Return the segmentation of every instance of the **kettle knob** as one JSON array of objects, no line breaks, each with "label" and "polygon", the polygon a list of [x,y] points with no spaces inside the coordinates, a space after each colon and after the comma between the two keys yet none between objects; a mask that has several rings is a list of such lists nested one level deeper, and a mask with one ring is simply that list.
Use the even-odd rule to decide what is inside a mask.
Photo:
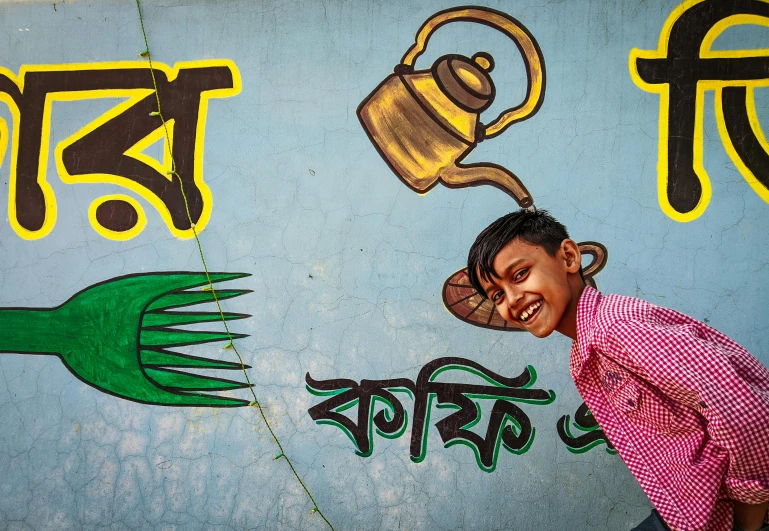
[{"label": "kettle knob", "polygon": [[485,52],[476,53],[471,59],[461,55],[446,55],[437,60],[433,67],[433,75],[440,88],[452,102],[465,111],[478,114],[489,107],[493,102],[495,91],[494,85],[488,73],[492,71],[494,67],[493,57]]}]

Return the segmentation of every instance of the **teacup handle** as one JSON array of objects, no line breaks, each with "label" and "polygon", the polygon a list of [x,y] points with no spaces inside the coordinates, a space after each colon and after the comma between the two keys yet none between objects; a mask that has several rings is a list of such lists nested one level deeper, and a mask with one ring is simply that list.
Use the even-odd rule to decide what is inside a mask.
[{"label": "teacup handle", "polygon": [[537,110],[543,97],[545,77],[544,62],[538,45],[529,31],[513,18],[506,14],[489,8],[479,7],[459,7],[445,10],[437,13],[423,24],[417,34],[415,43],[404,55],[401,64],[411,67],[416,59],[422,54],[433,32],[441,26],[450,22],[461,21],[473,22],[493,27],[512,39],[521,53],[526,67],[528,82],[526,98],[517,106],[506,110],[497,118],[485,126],[485,138],[490,138],[499,134],[512,124],[527,118]]},{"label": "teacup handle", "polygon": [[597,288],[595,281],[593,277],[605,267],[607,258],[608,252],[605,246],[600,243],[592,241],[585,241],[578,244],[579,249],[582,256],[587,255],[592,256],[592,260],[588,265],[583,267],[583,274],[585,278],[585,282],[592,286],[593,288]]}]

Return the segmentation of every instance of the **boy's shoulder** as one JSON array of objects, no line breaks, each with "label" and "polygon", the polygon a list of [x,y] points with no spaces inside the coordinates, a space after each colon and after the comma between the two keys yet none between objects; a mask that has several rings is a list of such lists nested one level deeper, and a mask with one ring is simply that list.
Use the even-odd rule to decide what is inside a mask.
[{"label": "boy's shoulder", "polygon": [[701,322],[680,312],[633,297],[615,294],[603,294],[592,288],[586,288],[580,300],[578,308],[577,330],[581,341],[596,348],[610,344],[617,339],[617,332],[621,329],[625,331],[636,328],[646,330],[672,331],[673,329],[694,328],[699,336],[721,336],[718,332]]},{"label": "boy's shoulder", "polygon": [[638,298],[614,294],[600,295],[596,306],[592,337],[596,339],[605,338],[613,332],[618,326],[625,325],[633,326],[638,325],[646,329],[668,330],[681,327],[698,329],[700,334],[717,332],[705,324],[676,310],[654,304]]},{"label": "boy's shoulder", "polygon": [[596,309],[596,324],[602,326],[610,326],[619,321],[633,321],[646,319],[656,306],[644,300],[638,298],[616,294],[602,295]]},{"label": "boy's shoulder", "polygon": [[618,326],[626,325],[658,328],[661,327],[665,328],[674,323],[680,324],[684,322],[693,320],[674,310],[662,307],[636,297],[614,294],[608,294],[604,295],[598,294],[590,337],[599,345],[612,336]]},{"label": "boy's shoulder", "polygon": [[577,315],[577,330],[580,344],[586,347],[590,345],[595,346],[603,343],[613,326],[619,322],[636,321],[645,321],[651,310],[652,305],[645,301],[632,297],[614,294],[603,294],[591,287],[586,287],[579,300]]},{"label": "boy's shoulder", "polygon": [[[587,357],[589,351],[605,354],[616,350],[618,342],[622,343],[616,332],[618,327],[629,324],[633,326],[637,324],[648,323],[653,320],[652,316],[655,306],[647,301],[633,297],[615,294],[602,294],[594,289],[588,293],[588,300],[584,301],[585,305],[584,320],[580,323],[578,318],[578,332],[580,348],[584,350],[582,357]],[[587,316],[593,315],[592,320]]]}]

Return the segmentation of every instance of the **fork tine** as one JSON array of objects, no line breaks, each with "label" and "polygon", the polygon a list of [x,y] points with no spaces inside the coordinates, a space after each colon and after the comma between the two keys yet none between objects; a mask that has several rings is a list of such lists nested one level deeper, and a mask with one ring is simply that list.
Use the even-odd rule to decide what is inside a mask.
[{"label": "fork tine", "polygon": [[[168,312],[156,311],[152,313],[145,313],[142,319],[142,328],[174,326],[175,325],[184,325],[215,321],[220,321],[222,317],[218,312]],[[251,317],[249,314],[233,313],[224,312],[223,315],[225,320],[236,320]]]},{"label": "fork tine", "polygon": [[225,407],[241,407],[249,405],[250,401],[240,399],[222,396],[201,394],[199,393],[186,393],[162,390],[160,388],[156,388],[162,395],[157,397],[153,397],[151,401],[143,402],[155,405],[178,406],[207,407],[214,407],[218,408]]},{"label": "fork tine", "polygon": [[251,385],[231,380],[219,378],[186,373],[170,369],[152,368],[144,368],[147,376],[166,389],[172,391],[222,391],[246,388],[251,387]]},{"label": "fork tine", "polygon": [[[147,307],[146,312],[149,312],[187,306],[214,301],[213,291],[195,291],[191,292],[185,291],[180,292],[174,292],[165,294],[154,301]],[[245,290],[216,290],[216,299],[222,300],[253,292],[250,290]]]},{"label": "fork tine", "polygon": [[189,368],[226,369],[238,370],[252,368],[248,365],[242,365],[237,362],[224,361],[216,360],[163,350],[141,350],[140,359],[142,366],[151,368],[164,367]]},{"label": "fork tine", "polygon": [[[176,285],[176,290],[190,289],[195,287],[204,286],[209,283],[205,273],[190,273]],[[248,273],[237,273],[215,272],[213,273],[208,273],[212,284],[252,276]]]},{"label": "fork tine", "polygon": [[162,347],[160,348],[179,346],[192,345],[220,341],[230,341],[230,339],[237,339],[248,337],[248,334],[241,334],[220,332],[198,331],[167,329],[142,329],[140,333],[140,342],[143,347]]}]

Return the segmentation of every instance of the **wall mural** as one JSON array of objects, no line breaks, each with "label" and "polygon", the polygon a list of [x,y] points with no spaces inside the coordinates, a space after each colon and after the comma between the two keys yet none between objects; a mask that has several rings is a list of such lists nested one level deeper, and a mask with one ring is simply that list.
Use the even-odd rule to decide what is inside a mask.
[{"label": "wall mural", "polygon": [[[0,100],[8,107],[11,120],[0,119],[0,168],[8,157],[8,222],[22,244],[51,235],[60,212],[49,176],[50,159],[64,185],[107,185],[112,188],[89,197],[87,221],[102,238],[122,242],[137,237],[148,224],[147,205],[155,209],[173,238],[196,239],[205,272],[162,271],[114,277],[86,287],[56,307],[0,307],[0,354],[55,355],[78,380],[103,393],[138,403],[157,406],[228,408],[252,406],[281,450],[274,460],[285,459],[316,511],[332,529],[278,439],[257,396],[234,340],[249,336],[229,331],[228,323],[252,317],[247,314],[211,309],[210,304],[251,293],[249,289],[212,286],[249,277],[248,273],[208,273],[199,234],[206,229],[213,211],[213,197],[203,173],[208,101],[213,98],[229,98],[241,93],[240,69],[228,58],[169,63],[139,61],[21,65],[17,73],[0,66]],[[523,176],[494,162],[464,162],[481,142],[496,138],[514,124],[535,117],[544,103],[546,87],[545,56],[531,31],[509,14],[486,7],[460,6],[433,13],[416,31],[415,39],[391,73],[381,72],[381,82],[357,105],[357,115],[365,135],[396,177],[411,191],[423,195],[440,183],[452,189],[490,185],[512,198],[510,208],[537,208]],[[659,96],[657,190],[661,210],[673,220],[686,223],[704,214],[713,193],[704,161],[706,94],[713,91],[716,127],[729,159],[758,196],[769,203],[769,143],[758,119],[756,89],[769,87],[769,48],[722,50],[716,42],[728,29],[751,24],[769,29],[769,0],[684,0],[645,45],[656,49],[632,49],[627,59],[630,77],[639,89]],[[377,437],[408,440],[410,461],[418,464],[427,458],[428,438],[437,431],[444,448],[468,446],[480,471],[493,474],[504,452],[522,456],[534,446],[537,427],[530,417],[535,408],[554,404],[556,397],[521,355],[518,376],[504,376],[472,360],[454,356],[431,359],[411,378],[353,380],[342,376],[317,380],[305,373],[306,391],[316,399],[306,411],[315,424],[339,429],[313,428],[351,442],[351,451],[363,458],[374,457]],[[506,36],[522,58],[526,95],[489,120],[483,115],[499,96],[492,76],[498,61],[480,48],[440,56],[433,64],[416,67],[434,33],[447,24],[479,24]],[[463,324],[496,331],[521,331],[500,317],[493,303],[471,288],[465,267],[448,276],[442,287],[443,306]],[[617,453],[584,402],[559,406],[555,431],[568,452],[579,454],[602,448],[611,455]],[[104,100],[112,107],[55,137],[56,113],[70,102]],[[609,258],[606,246],[597,241],[580,241],[585,283],[594,287]],[[252,76],[256,63],[245,61],[240,66]],[[267,73],[275,60],[262,59]],[[139,55],[151,61],[145,33],[146,50]],[[162,156],[148,155],[162,145]],[[15,274],[24,264],[8,266]],[[267,435],[253,433],[261,444]],[[18,504],[33,509],[29,499]]]},{"label": "wall mural", "polygon": [[[577,410],[570,428],[570,419],[569,415],[565,415],[557,421],[557,429],[560,439],[567,445],[567,449],[573,453],[582,453],[588,451],[597,446],[603,444],[607,446],[606,451],[611,454],[617,453],[613,446],[599,426],[586,405],[584,402]],[[576,436],[572,434],[572,428],[578,431]]]},{"label": "wall mural", "polygon": [[[308,392],[328,399],[307,411],[317,424],[328,424],[340,428],[355,445],[355,453],[362,457],[370,457],[373,451],[373,427],[377,434],[386,438],[399,438],[407,429],[408,417],[402,404],[393,393],[406,393],[414,403],[414,422],[411,435],[411,460],[420,463],[426,456],[427,432],[434,397],[437,409],[454,408],[459,411],[437,422],[436,426],[446,448],[458,443],[467,445],[474,451],[478,466],[487,473],[496,470],[500,444],[513,454],[523,454],[532,446],[535,431],[525,413],[514,402],[548,405],[556,398],[552,390],[530,389],[536,380],[536,370],[530,364],[518,378],[504,378],[470,360],[459,358],[440,358],[430,362],[421,369],[416,382],[406,379],[352,381],[348,379],[314,380],[308,372],[306,379]],[[494,304],[479,295],[469,283],[466,268],[456,271],[443,285],[443,298],[445,306],[455,317],[472,325],[495,330],[521,331],[500,318]],[[557,424],[557,434],[571,452],[581,453],[605,443],[608,453],[616,453],[584,403],[577,409],[572,426],[568,414],[561,417]],[[605,266],[608,253],[602,244],[595,242],[583,242],[579,244],[582,255],[592,257],[582,271],[587,284],[597,288],[594,277]],[[467,384],[434,382],[435,376],[452,369],[462,370],[480,377],[492,385],[480,387]],[[469,430],[483,420],[482,405],[472,399],[495,400],[489,418],[485,438]],[[357,417],[351,418],[342,413],[357,406]],[[581,434],[572,435],[572,428]],[[376,412],[377,403],[383,407]]]},{"label": "wall mural", "polygon": [[[8,209],[10,225],[24,239],[38,239],[50,234],[57,218],[56,197],[46,177],[53,101],[74,101],[99,98],[121,98],[120,103],[56,145],[54,156],[59,177],[67,184],[90,183],[114,184],[136,193],[156,209],[173,235],[182,238],[193,238],[190,218],[199,234],[211,218],[212,194],[203,179],[203,155],[208,99],[234,96],[241,91],[240,73],[232,61],[218,59],[178,63],[172,67],[154,62],[157,92],[147,62],[118,62],[89,64],[23,65],[18,75],[0,67],[0,100],[7,104],[13,117]],[[126,194],[112,194],[95,200],[89,208],[89,222],[100,235],[113,240],[127,240],[139,234],[146,224],[146,217],[139,202]],[[162,163],[142,152],[157,141],[164,141],[164,159]],[[7,123],[0,117],[0,164],[9,138]],[[166,128],[158,116],[158,97],[162,98]],[[183,190],[171,178],[174,171],[181,176]]]},{"label": "wall mural", "polygon": [[[174,326],[242,319],[250,316],[246,314],[190,311],[183,308],[215,301],[211,289],[188,290],[214,283],[243,278],[249,275],[241,273],[164,272],[129,275],[112,279],[87,287],[56,308],[0,308],[0,353],[43,354],[57,356],[78,379],[102,392],[141,403],[170,406],[231,407],[249,405],[248,401],[230,397],[196,393],[200,391],[214,392],[246,388],[246,384],[235,381],[183,372],[179,368],[228,370],[249,368],[239,363],[215,360],[174,352],[171,348],[215,342],[224,342],[247,335],[219,332],[178,329]],[[240,289],[216,290],[218,300],[241,296],[251,291]]]},{"label": "wall mural", "polygon": [[[495,470],[500,446],[515,454],[525,453],[533,443],[535,432],[527,415],[516,403],[546,405],[556,400],[553,390],[533,389],[537,374],[532,366],[528,366],[519,376],[512,378],[504,377],[468,359],[448,357],[434,360],[422,367],[415,382],[403,378],[388,380],[362,380],[359,384],[350,379],[314,380],[308,372],[306,379],[308,392],[328,398],[308,410],[311,418],[319,424],[330,424],[342,429],[354,444],[358,455],[368,458],[373,452],[373,427],[384,438],[397,438],[404,433],[408,424],[408,416],[401,402],[393,393],[399,392],[408,395],[414,402],[410,455],[412,462],[422,462],[426,456],[427,432],[433,404],[440,409],[452,409],[457,411],[435,423],[445,447],[461,444],[469,446],[474,452],[478,466],[487,473]],[[453,372],[472,374],[485,382],[473,384],[435,381],[440,374]],[[482,404],[493,400],[484,437],[470,430],[484,417]],[[342,412],[357,406],[357,415],[354,420]],[[374,406],[379,402],[384,407],[375,413]]]},{"label": "wall mural", "polygon": [[633,49],[630,55],[630,74],[637,86],[660,97],[659,134],[658,197],[662,210],[674,220],[685,222],[698,218],[708,206],[712,193],[710,180],[703,164],[703,132],[704,92],[714,90],[716,119],[722,143],[732,161],[754,191],[765,201],[769,202],[769,143],[757,119],[754,95],[755,88],[769,86],[769,49],[755,50],[712,50],[713,43],[727,28],[747,24],[769,27],[769,3],[753,0],[704,0],[685,1],[672,12],[661,30],[657,51]]},{"label": "wall mural", "polygon": [[[379,153],[394,173],[413,191],[424,194],[440,181],[452,188],[489,184],[503,190],[523,208],[534,208],[534,200],[518,177],[499,165],[484,163],[467,165],[460,163],[480,141],[498,135],[513,123],[531,117],[543,103],[545,88],[544,58],[534,37],[519,21],[504,13],[488,8],[464,6],[435,13],[418,31],[415,42],[391,74],[358,106],[358,116],[365,131]],[[442,358],[431,362],[420,371],[416,387],[409,380],[373,381],[331,380],[318,383],[307,374],[308,390],[313,393],[331,392],[333,397],[309,410],[311,417],[322,424],[329,423],[343,429],[355,445],[358,455],[368,457],[373,450],[370,427],[372,418],[379,434],[386,437],[396,437],[405,431],[406,419],[403,407],[390,392],[390,388],[399,388],[415,396],[415,426],[412,432],[411,457],[416,463],[424,459],[426,441],[425,426],[429,421],[431,398],[426,407],[422,396],[432,396],[423,373],[450,360],[469,361],[458,358]],[[424,51],[433,32],[449,22],[471,22],[486,25],[502,32],[514,42],[523,58],[528,82],[525,101],[484,126],[478,115],[492,104],[495,88],[489,74],[494,68],[494,59],[486,52],[478,52],[470,58],[454,54],[441,56],[429,70],[414,71],[413,63]],[[516,406],[496,401],[485,439],[467,429],[481,421],[481,406],[464,397],[461,384],[440,384],[444,394],[438,393],[439,403],[455,404],[460,400],[460,411],[436,423],[445,446],[460,442],[473,447],[479,467],[488,472],[495,470],[500,440],[505,448],[514,453],[523,453],[531,446],[534,433],[527,418]],[[490,329],[512,331],[517,329],[500,318],[492,304],[469,285],[466,268],[455,272],[443,285],[443,301],[450,313],[466,323]],[[574,428],[591,433],[575,439],[568,430],[568,415],[559,420],[558,434],[570,450],[585,451],[605,442],[612,449],[601,429],[590,423],[582,405],[576,414]],[[605,265],[608,250],[599,242],[580,243],[581,252],[593,259],[583,270],[586,282],[595,287],[594,277]],[[357,424],[341,413],[357,404],[359,408]],[[373,416],[372,407],[378,398],[387,407]],[[550,403],[555,397],[551,390],[548,399],[537,397],[538,404]],[[495,374],[477,365],[480,374]]]},{"label": "wall mural", "polygon": [[[536,41],[527,29],[510,15],[487,8],[465,6],[438,12],[423,24],[417,34],[415,43],[406,53],[394,70],[358,107],[357,113],[364,129],[381,156],[403,183],[416,192],[423,193],[434,187],[439,181],[452,188],[489,184],[507,192],[522,207],[533,206],[533,198],[518,177],[502,166],[488,163],[462,164],[462,160],[483,140],[497,136],[511,125],[534,115],[542,104],[545,87],[545,72],[542,54]],[[481,52],[470,57],[454,54],[441,56],[428,70],[414,70],[414,62],[424,51],[434,31],[450,22],[471,22],[490,26],[508,36],[518,48],[525,64],[528,83],[524,102],[505,111],[488,125],[481,124],[478,115],[492,104],[496,91],[490,75],[495,62],[489,53]]]},{"label": "wall mural", "polygon": [[[220,59],[155,65],[156,85],[145,62],[126,62],[22,66],[18,75],[0,67],[0,100],[7,104],[13,118],[13,135],[0,117],[0,164],[10,141],[9,221],[16,234],[30,241],[50,234],[57,218],[56,199],[47,177],[52,103],[116,97],[122,101],[56,145],[53,154],[58,174],[65,184],[109,183],[127,189],[154,206],[174,236],[188,239],[205,228],[212,212],[212,196],[203,178],[203,155],[208,99],[236,96],[241,90],[240,72],[232,61]],[[519,177],[499,164],[462,162],[479,143],[536,114],[545,97],[545,59],[532,33],[510,15],[485,7],[463,6],[438,12],[422,25],[400,65],[358,105],[357,115],[372,144],[397,177],[414,192],[426,193],[440,182],[452,189],[489,184],[509,195],[522,208],[535,208],[533,197]],[[0,308],[0,352],[55,355],[82,382],[113,396],[153,405],[232,407],[248,405],[248,400],[210,393],[243,389],[249,384],[179,370],[245,370],[243,363],[210,359],[171,350],[186,346],[229,341],[246,335],[174,327],[247,318],[247,314],[189,311],[186,307],[247,294],[245,289],[196,289],[210,284],[206,273],[162,272],[120,276],[89,287],[55,308]],[[640,88],[660,95],[658,184],[661,209],[676,221],[689,221],[704,213],[713,192],[702,162],[704,91],[714,90],[717,127],[731,160],[760,197],[769,202],[769,145],[757,119],[754,88],[769,86],[769,50],[712,50],[713,43],[726,29],[746,23],[769,27],[769,4],[752,0],[691,0],[674,9],[662,29],[657,50],[632,50],[629,75]],[[500,447],[519,455],[531,448],[536,430],[519,404],[548,405],[556,399],[553,390],[533,389],[537,376],[531,365],[516,377],[504,377],[468,359],[447,356],[425,364],[414,381],[403,378],[385,380],[315,379],[306,373],[307,391],[325,400],[307,410],[316,423],[337,426],[350,438],[358,455],[366,458],[374,453],[374,433],[387,438],[402,437],[409,425],[407,411],[397,393],[413,400],[410,457],[416,463],[425,459],[432,407],[455,410],[434,424],[446,448],[459,443],[471,447],[480,469],[490,473],[496,469]],[[493,56],[482,51],[470,56],[443,54],[429,69],[416,70],[414,65],[436,30],[450,22],[487,25],[509,37],[523,58],[527,82],[525,99],[485,125],[479,115],[491,106],[496,94]],[[147,218],[137,198],[117,192],[97,198],[89,207],[88,220],[98,233],[111,240],[127,240],[142,232]],[[517,331],[501,319],[492,304],[472,289],[462,268],[443,283],[443,302],[451,314],[465,323],[494,330]],[[556,430],[569,451],[581,453],[603,444],[611,454],[614,449],[583,402],[573,414],[560,417]],[[593,286],[609,255],[605,245],[589,240],[578,245],[589,262],[584,267],[585,282]],[[246,277],[244,273],[211,273],[210,282],[217,283]],[[159,141],[164,143],[164,161],[149,157],[144,150]],[[481,383],[438,381],[439,375],[481,379]],[[158,120],[158,99],[163,97],[165,122]],[[471,431],[486,417],[486,434]]]}]

